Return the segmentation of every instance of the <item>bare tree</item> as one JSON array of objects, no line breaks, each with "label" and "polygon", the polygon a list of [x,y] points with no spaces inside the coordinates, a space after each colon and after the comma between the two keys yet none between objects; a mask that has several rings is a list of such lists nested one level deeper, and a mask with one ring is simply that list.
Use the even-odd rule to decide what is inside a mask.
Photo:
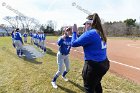
[{"label": "bare tree", "polygon": [[55,32],[57,25],[56,21],[50,20],[47,22],[47,25],[53,29]]},{"label": "bare tree", "polygon": [[112,36],[126,36],[127,32],[127,27],[125,23],[121,22],[112,22],[114,23],[110,22],[107,22],[103,24],[103,28],[107,33],[107,35]]},{"label": "bare tree", "polygon": [[24,16],[17,16],[13,17],[7,16],[3,18],[5,19],[3,20],[5,20],[14,28],[19,28],[23,30],[24,31],[28,31],[28,33],[31,29],[34,30],[39,30],[41,26],[39,23],[39,21],[34,18],[32,18]]},{"label": "bare tree", "polygon": [[8,16],[4,17],[3,19],[9,23],[13,28],[17,28],[17,27],[16,23],[15,18]]}]

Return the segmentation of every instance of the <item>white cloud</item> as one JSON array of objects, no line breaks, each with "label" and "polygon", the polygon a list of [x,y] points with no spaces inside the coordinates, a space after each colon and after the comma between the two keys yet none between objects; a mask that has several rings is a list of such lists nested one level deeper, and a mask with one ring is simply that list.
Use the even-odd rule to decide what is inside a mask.
[{"label": "white cloud", "polygon": [[92,13],[95,12],[97,12],[101,18],[102,18],[106,21],[118,21],[122,20],[122,21],[128,18],[133,18],[137,19],[138,22],[140,14],[139,10],[139,6],[140,2],[139,0],[97,0],[99,1],[91,0],[81,0],[83,1],[77,0],[60,0],[62,1],[58,0],[9,0],[3,1],[5,0],[1,1],[0,0],[0,23],[1,23],[5,22],[1,19],[5,16],[13,16],[17,15],[13,12],[7,9],[3,6],[1,5],[4,1],[6,4],[6,5],[10,5],[13,8],[17,10],[27,16],[32,17],[39,20],[42,23],[46,23],[48,19],[49,20],[54,20],[56,21],[58,26],[57,28],[60,28],[63,24],[72,25],[73,23],[77,23],[80,27],[82,24],[86,19],[87,14],[80,10],[75,7],[77,6],[72,6],[72,3],[75,2],[76,4],[76,5],[80,6],[84,9],[87,10]]}]

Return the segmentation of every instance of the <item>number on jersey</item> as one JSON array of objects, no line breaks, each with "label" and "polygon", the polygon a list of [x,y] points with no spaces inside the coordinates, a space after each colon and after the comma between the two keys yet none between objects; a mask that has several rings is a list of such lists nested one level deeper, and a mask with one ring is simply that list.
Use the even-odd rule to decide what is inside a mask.
[{"label": "number on jersey", "polygon": [[108,48],[107,47],[107,46],[105,42],[103,41],[101,41],[101,43],[102,49]]}]

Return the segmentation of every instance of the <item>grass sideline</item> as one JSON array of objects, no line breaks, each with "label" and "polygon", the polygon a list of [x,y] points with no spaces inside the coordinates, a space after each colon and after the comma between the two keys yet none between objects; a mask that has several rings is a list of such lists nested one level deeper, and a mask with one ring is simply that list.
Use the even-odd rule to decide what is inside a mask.
[{"label": "grass sideline", "polygon": [[46,39],[49,40],[56,40],[61,36],[47,36]]},{"label": "grass sideline", "polygon": [[[0,93],[83,93],[83,83],[81,75],[83,64],[79,59],[74,59],[72,58],[70,59],[71,63],[71,69],[67,76],[68,77],[70,81],[69,82],[65,82],[61,77],[58,78],[57,83],[59,87],[57,88],[59,89],[53,89],[50,82],[51,82],[52,77],[53,77],[57,70],[56,59],[56,54],[57,50],[53,50],[49,48],[47,48],[47,53],[43,58],[39,58],[34,60],[28,60],[24,58],[23,59],[19,58],[15,55],[15,50],[12,46],[10,37],[0,37]],[[140,93],[140,85],[138,85],[125,79],[119,77],[108,72],[104,77],[102,82],[104,93]],[[55,38],[55,39],[59,37],[54,37],[53,36],[53,40]],[[52,37],[49,37],[51,39]]]}]

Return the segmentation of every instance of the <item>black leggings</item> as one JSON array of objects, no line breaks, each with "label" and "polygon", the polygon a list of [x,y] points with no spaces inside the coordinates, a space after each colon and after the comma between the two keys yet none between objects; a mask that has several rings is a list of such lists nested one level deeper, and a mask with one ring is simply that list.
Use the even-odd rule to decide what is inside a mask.
[{"label": "black leggings", "polygon": [[101,84],[100,80],[101,81],[103,76],[105,75],[108,70],[110,66],[109,64],[109,60],[107,59],[101,62],[97,62],[89,60],[86,60],[83,68],[82,75],[84,83],[85,92],[88,93],[102,93],[102,88]]}]

